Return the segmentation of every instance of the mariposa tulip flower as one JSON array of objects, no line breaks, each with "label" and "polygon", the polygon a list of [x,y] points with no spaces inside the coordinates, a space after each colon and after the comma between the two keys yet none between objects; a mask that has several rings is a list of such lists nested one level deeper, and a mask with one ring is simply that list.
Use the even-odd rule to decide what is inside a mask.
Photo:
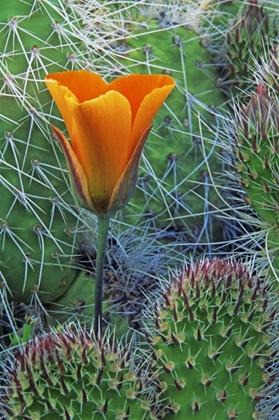
[{"label": "mariposa tulip flower", "polygon": [[64,152],[67,161],[72,187],[81,205],[89,209],[97,215],[111,214],[124,207],[128,202],[136,184],[140,160],[144,144],[151,128],[152,120],[176,84],[170,76],[164,75],[142,75],[136,74],[118,78],[109,84],[104,81],[101,76],[84,70],[79,71],[67,71],[47,75],[46,84],[64,120],[70,140],[69,142],[61,131],[55,127],[52,127]]}]

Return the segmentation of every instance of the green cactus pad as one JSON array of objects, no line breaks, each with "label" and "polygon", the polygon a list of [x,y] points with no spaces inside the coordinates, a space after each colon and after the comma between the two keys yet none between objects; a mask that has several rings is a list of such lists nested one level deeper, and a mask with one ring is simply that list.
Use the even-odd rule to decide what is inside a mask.
[{"label": "green cactus pad", "polygon": [[0,192],[1,198],[0,221],[1,257],[2,262],[1,279],[7,290],[8,299],[27,303],[37,298],[42,302],[53,302],[65,293],[78,274],[75,264],[75,259],[79,252],[76,243],[76,233],[79,223],[79,216],[67,182],[66,166],[63,155],[48,125],[49,116],[58,119],[58,112],[54,112],[51,99],[43,81],[47,72],[52,72],[72,67],[70,55],[84,49],[83,41],[78,39],[81,32],[78,19],[74,18],[73,11],[67,7],[68,16],[59,1],[45,2],[16,0],[5,2],[1,8],[0,41],[1,98],[0,139]]},{"label": "green cactus pad", "polygon": [[189,242],[203,241],[209,228],[203,218],[204,211],[210,211],[209,202],[217,205],[218,200],[213,188],[206,161],[210,165],[213,175],[221,170],[215,154],[218,148],[216,144],[222,109],[223,97],[220,91],[214,85],[215,73],[210,64],[211,57],[209,52],[200,45],[204,35],[198,33],[190,26],[179,27],[171,26],[164,27],[158,19],[141,19],[137,22],[133,22],[128,28],[129,32],[118,46],[120,71],[124,69],[134,73],[152,74],[161,73],[170,74],[176,81],[176,87],[154,120],[154,125],[146,143],[138,184],[139,188],[133,193],[130,206],[123,211],[129,221],[141,216],[154,221],[150,226],[165,230],[165,238],[175,232],[183,231]]},{"label": "green cactus pad", "polygon": [[[247,97],[255,85],[254,73],[256,68],[261,66],[277,44],[278,32],[278,16],[272,11],[273,7],[269,7],[267,2],[260,2],[257,0],[250,0],[247,2],[238,1],[234,2],[224,2],[226,10],[237,16],[229,22],[226,17],[226,40],[224,48],[214,52],[215,60],[217,64],[224,63],[220,66],[221,76],[216,83],[221,89],[235,98],[239,96],[243,99]],[[220,56],[221,51],[225,56]],[[226,7],[226,3],[232,4]]]},{"label": "green cactus pad", "polygon": [[129,349],[125,349],[112,338],[95,339],[89,332],[84,331],[81,326],[76,327],[72,326],[65,330],[41,337],[27,344],[25,348],[15,353],[12,366],[6,367],[6,384],[0,399],[0,410],[5,413],[5,419],[38,419],[51,420],[55,419],[96,420],[130,420],[159,419],[160,404],[155,394],[156,385],[150,379],[148,383],[144,377],[144,368],[141,362],[137,362],[131,356]]},{"label": "green cactus pad", "polygon": [[276,312],[271,310],[268,296],[259,278],[253,276],[247,267],[234,261],[216,259],[189,264],[174,280],[164,294],[163,304],[155,306],[153,318],[154,326],[149,338],[154,351],[153,355],[155,366],[162,369],[161,379],[169,402],[166,411],[165,419],[174,418],[184,420],[188,418],[214,420],[258,418],[255,407],[258,400],[263,397],[263,391],[258,389],[269,380],[265,368],[271,356],[270,343],[271,337],[268,331]]},{"label": "green cactus pad", "polygon": [[248,201],[251,206],[262,219],[270,224],[277,224],[279,209],[278,205],[279,199],[278,187],[279,181],[278,172],[279,134],[279,107],[277,99],[269,96],[265,88],[259,84],[257,93],[252,95],[249,104],[241,110],[240,115],[236,117],[236,140],[235,151],[237,159],[236,164],[236,168],[239,174],[241,183],[248,195]]}]

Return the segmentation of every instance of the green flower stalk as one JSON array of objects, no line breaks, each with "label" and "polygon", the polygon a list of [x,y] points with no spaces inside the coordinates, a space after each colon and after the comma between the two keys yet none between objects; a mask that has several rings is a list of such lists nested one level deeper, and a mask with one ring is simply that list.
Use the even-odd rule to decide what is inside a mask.
[{"label": "green flower stalk", "polygon": [[106,215],[100,215],[98,218],[98,225],[97,248],[96,264],[95,277],[95,309],[94,326],[94,330],[96,333],[102,329],[102,311],[103,289],[104,263],[105,259],[105,253],[108,235],[110,219],[110,216]]}]

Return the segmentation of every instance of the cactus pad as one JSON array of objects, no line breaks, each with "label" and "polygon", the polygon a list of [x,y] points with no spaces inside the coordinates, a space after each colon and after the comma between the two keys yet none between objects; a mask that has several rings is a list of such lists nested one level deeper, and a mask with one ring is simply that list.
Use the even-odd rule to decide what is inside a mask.
[{"label": "cactus pad", "polygon": [[68,16],[64,14],[59,1],[45,2],[17,0],[13,2],[5,2],[1,10],[0,38],[1,64],[1,88],[0,149],[0,185],[1,199],[0,222],[1,254],[1,279],[6,288],[8,299],[27,303],[37,298],[42,302],[53,302],[65,293],[78,274],[74,263],[78,252],[76,244],[76,231],[80,222],[78,213],[67,182],[66,166],[63,155],[48,125],[49,116],[58,119],[58,113],[53,110],[52,102],[43,82],[46,73],[73,66],[70,57],[71,53],[84,50],[83,41],[78,39],[81,27],[68,8]]},{"label": "cactus pad", "polygon": [[66,420],[72,419],[89,420],[105,419],[112,420],[131,420],[158,419],[155,411],[159,411],[159,406],[155,396],[152,381],[147,382],[140,377],[143,373],[139,365],[135,367],[135,361],[131,356],[129,349],[124,350],[119,343],[110,338],[95,339],[80,326],[76,330],[73,326],[61,332],[38,338],[34,341],[27,344],[24,350],[20,350],[15,353],[13,365],[7,367],[6,384],[0,399],[0,410],[5,413],[6,419],[41,419],[50,420],[58,418]]},{"label": "cactus pad", "polygon": [[234,261],[216,260],[190,263],[170,285],[169,289],[165,291],[163,304],[155,306],[154,315],[154,331],[149,337],[154,350],[153,357],[157,367],[162,369],[161,379],[164,384],[169,403],[167,409],[166,419],[174,418],[183,420],[187,418],[212,420],[257,418],[255,407],[257,401],[263,396],[259,388],[268,381],[268,375],[264,370],[271,356],[269,343],[271,338],[268,332],[276,311],[269,310],[269,298],[259,278],[253,276],[245,266]]}]

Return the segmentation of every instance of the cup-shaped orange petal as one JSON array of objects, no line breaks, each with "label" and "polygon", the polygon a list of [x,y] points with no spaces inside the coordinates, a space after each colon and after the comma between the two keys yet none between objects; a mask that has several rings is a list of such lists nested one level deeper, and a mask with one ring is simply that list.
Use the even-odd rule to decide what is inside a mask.
[{"label": "cup-shaped orange petal", "polygon": [[151,128],[152,120],[176,84],[171,77],[163,75],[132,75],[119,78],[108,84],[99,75],[83,70],[79,71],[69,71],[47,75],[46,84],[64,120],[70,139],[69,143],[56,127],[55,132],[64,152],[67,162],[71,180],[71,184],[81,205],[85,206],[98,215],[112,213],[120,209],[126,205],[136,185],[138,168],[144,143]]}]

